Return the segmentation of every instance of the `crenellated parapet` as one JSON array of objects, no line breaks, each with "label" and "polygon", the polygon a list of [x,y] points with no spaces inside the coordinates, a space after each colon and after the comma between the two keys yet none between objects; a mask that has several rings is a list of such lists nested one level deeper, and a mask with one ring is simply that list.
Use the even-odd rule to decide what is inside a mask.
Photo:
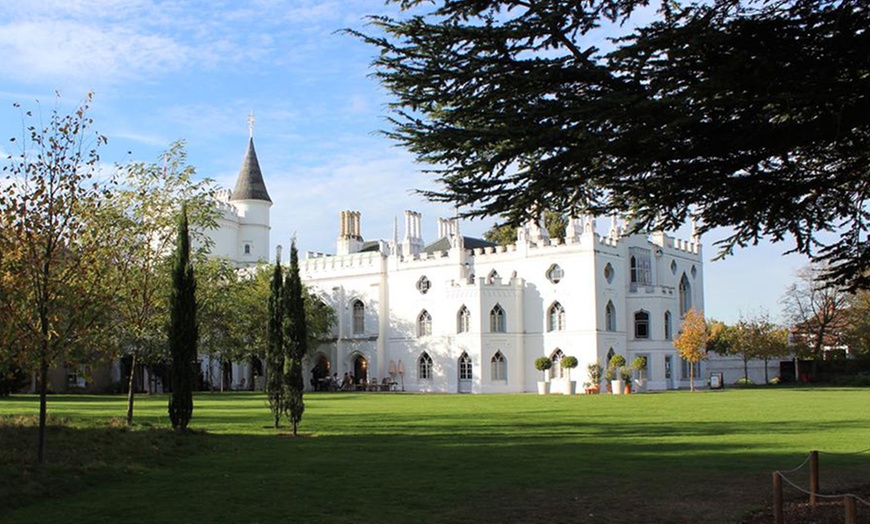
[{"label": "crenellated parapet", "polygon": [[700,256],[702,252],[702,247],[699,236],[693,236],[693,240],[686,240],[670,236],[662,232],[656,232],[651,237],[652,243],[662,248],[693,255]]},{"label": "crenellated parapet", "polygon": [[299,261],[300,272],[309,275],[319,274],[332,272],[355,271],[365,270],[376,271],[380,270],[381,264],[383,257],[381,253],[377,252],[365,252],[346,255],[323,255],[305,259]]}]

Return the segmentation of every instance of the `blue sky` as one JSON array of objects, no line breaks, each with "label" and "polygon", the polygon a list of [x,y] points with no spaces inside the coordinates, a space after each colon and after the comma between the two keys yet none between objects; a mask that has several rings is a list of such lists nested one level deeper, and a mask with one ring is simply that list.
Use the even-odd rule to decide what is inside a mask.
[{"label": "blue sky", "polygon": [[[386,126],[388,96],[370,76],[369,64],[376,51],[337,31],[347,27],[362,28],[364,15],[395,13],[395,8],[373,0],[158,1],[154,0],[35,0],[24,7],[16,2],[0,2],[0,133],[0,139],[21,135],[22,116],[12,103],[36,110],[38,99],[45,114],[55,105],[54,91],[60,91],[63,106],[75,107],[89,91],[95,94],[91,114],[95,129],[109,138],[109,145],[101,150],[102,162],[113,164],[139,160],[158,163],[162,152],[175,140],[185,139],[190,162],[201,176],[213,178],[223,187],[232,187],[247,145],[249,112],[255,115],[254,141],[272,201],[272,243],[286,245],[294,233],[301,251],[333,252],[340,210],[361,211],[363,236],[367,239],[391,237],[394,219],[408,209],[423,213],[424,240],[434,240],[437,218],[452,216],[450,207],[426,202],[412,190],[435,187],[407,153],[376,132]],[[780,297],[805,259],[795,256],[781,257],[783,246],[766,245],[742,250],[725,261],[709,262],[714,253],[711,243],[722,235],[705,235],[706,315],[728,321],[765,310],[778,317]],[[463,222],[463,233],[480,236],[494,221]]]}]

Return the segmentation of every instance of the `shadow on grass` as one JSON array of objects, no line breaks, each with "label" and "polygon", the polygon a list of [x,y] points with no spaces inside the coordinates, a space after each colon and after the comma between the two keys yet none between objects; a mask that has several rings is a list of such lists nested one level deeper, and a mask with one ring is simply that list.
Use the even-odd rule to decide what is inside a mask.
[{"label": "shadow on grass", "polygon": [[[288,439],[272,435],[194,434],[180,435],[164,429],[130,431],[119,427],[70,428],[50,427],[48,464],[32,465],[35,427],[0,426],[1,505],[12,523],[83,519],[92,522],[146,521],[268,522],[286,518],[295,522],[356,522],[368,520],[411,522],[625,522],[735,522],[751,510],[768,503],[770,470],[793,464],[799,457],[793,452],[760,451],[703,438],[722,434],[722,425],[700,423],[691,428],[650,427],[646,424],[571,425],[554,422],[543,428],[528,424],[490,423],[467,428],[448,423],[437,433],[420,433],[420,428],[406,423],[410,416],[389,416],[393,433],[367,434],[363,426],[354,435],[318,435],[314,438]],[[751,431],[763,433],[772,429],[761,423]],[[865,457],[851,460],[862,467],[870,465]],[[676,434],[687,439],[668,442]]]}]

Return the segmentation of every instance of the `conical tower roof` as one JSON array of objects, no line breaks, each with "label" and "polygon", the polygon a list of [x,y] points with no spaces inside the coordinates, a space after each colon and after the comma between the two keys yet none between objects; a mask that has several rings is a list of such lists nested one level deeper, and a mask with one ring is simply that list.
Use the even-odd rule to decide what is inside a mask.
[{"label": "conical tower roof", "polygon": [[267,191],[254,147],[253,142],[253,138],[251,138],[237,179],[235,187],[232,193],[231,200],[259,200],[272,202]]}]

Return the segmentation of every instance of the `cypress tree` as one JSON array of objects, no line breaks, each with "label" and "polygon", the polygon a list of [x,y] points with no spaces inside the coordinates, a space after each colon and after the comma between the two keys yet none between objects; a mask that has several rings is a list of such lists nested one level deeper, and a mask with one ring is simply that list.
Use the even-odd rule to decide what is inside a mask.
[{"label": "cypress tree", "polygon": [[280,262],[280,247],[277,254],[270,286],[269,309],[268,341],[266,355],[266,390],[269,401],[269,405],[273,415],[275,428],[278,428],[281,415],[285,412],[284,366],[285,362],[284,353],[284,332],[283,277]]},{"label": "cypress tree", "polygon": [[190,244],[186,204],[182,205],[178,226],[178,230],[172,275],[172,287],[170,295],[170,320],[168,338],[171,363],[171,383],[172,391],[168,407],[169,415],[173,428],[177,430],[186,430],[191,418],[193,410],[192,391],[195,379],[193,366],[197,353],[198,331],[196,316],[196,283],[193,269],[190,259]]},{"label": "cypress tree", "polygon": [[304,387],[304,379],[302,365],[302,360],[307,352],[307,330],[302,285],[299,273],[297,248],[294,239],[291,244],[290,267],[285,282],[285,298],[284,302],[286,310],[285,339],[285,354],[284,371],[287,415],[292,426],[293,434],[295,436],[304,411],[303,393]]}]

